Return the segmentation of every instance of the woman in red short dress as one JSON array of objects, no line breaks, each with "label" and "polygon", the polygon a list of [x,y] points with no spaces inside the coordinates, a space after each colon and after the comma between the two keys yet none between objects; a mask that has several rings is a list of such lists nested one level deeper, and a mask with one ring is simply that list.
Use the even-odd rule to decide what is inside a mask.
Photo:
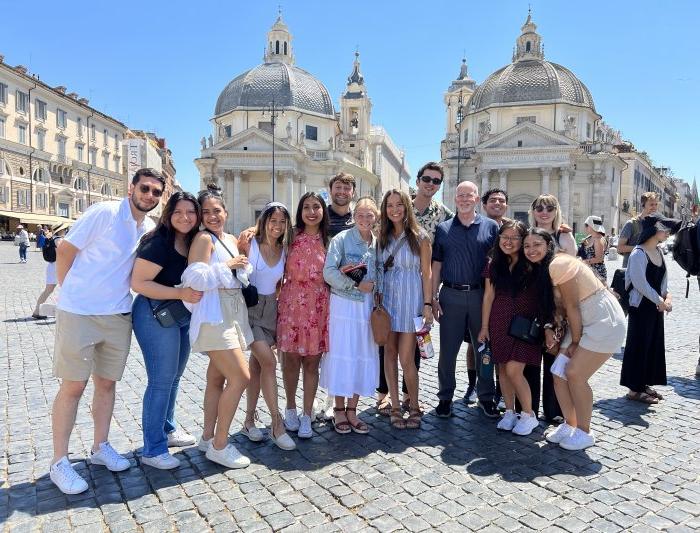
[{"label": "woman in red short dress", "polygon": [[[278,350],[283,353],[283,376],[286,398],[285,425],[288,431],[298,431],[299,438],[311,438],[313,434],[311,427],[311,415],[319,379],[319,365],[322,354],[328,350],[329,289],[323,278],[323,271],[328,240],[328,212],[323,198],[314,192],[308,192],[301,197],[296,212],[296,233],[286,261],[284,282],[278,300],[277,338]],[[302,367],[304,382],[303,411],[300,417],[297,412],[296,400],[299,372]]]}]

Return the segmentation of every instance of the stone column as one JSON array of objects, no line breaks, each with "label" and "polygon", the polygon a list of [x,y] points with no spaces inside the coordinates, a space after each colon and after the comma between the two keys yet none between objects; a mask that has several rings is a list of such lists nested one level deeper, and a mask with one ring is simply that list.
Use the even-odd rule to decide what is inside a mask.
[{"label": "stone column", "polygon": [[570,209],[571,203],[570,180],[570,168],[566,167],[562,167],[560,170],[560,176],[559,199],[561,209],[563,218],[566,223],[570,223],[571,219]]},{"label": "stone column", "polygon": [[541,167],[541,194],[550,194],[550,181],[551,167]]},{"label": "stone column", "polygon": [[479,173],[481,185],[480,188],[480,193],[482,194],[487,190],[490,188],[489,175],[490,170],[481,170]]},{"label": "stone column", "polygon": [[241,185],[242,171],[236,168],[233,172],[233,188],[232,194],[233,198],[231,208],[233,212],[233,228],[236,235],[240,234],[241,228],[241,210],[242,208],[240,196],[241,190]]},{"label": "stone column", "polygon": [[[499,179],[499,188],[503,190],[507,191],[507,183],[508,169],[506,169],[500,168],[502,169],[498,169]],[[483,194],[486,191],[482,191],[482,196]]]},{"label": "stone column", "polygon": [[287,206],[292,206],[294,201],[294,174],[292,170],[285,171],[286,190],[287,188],[286,195],[286,202]]}]

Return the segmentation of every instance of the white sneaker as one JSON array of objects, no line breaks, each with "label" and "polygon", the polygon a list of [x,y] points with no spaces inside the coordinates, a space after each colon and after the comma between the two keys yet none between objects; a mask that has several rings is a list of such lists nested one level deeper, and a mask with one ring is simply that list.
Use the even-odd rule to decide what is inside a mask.
[{"label": "white sneaker", "polygon": [[311,425],[311,417],[307,415],[303,415],[299,418],[299,422],[298,437],[301,438],[308,439],[313,437],[313,431]]},{"label": "white sneaker", "polygon": [[141,456],[141,463],[158,469],[164,470],[168,470],[180,467],[181,461],[167,452],[160,455],[152,457]]},{"label": "white sneaker", "polygon": [[82,493],[88,489],[88,483],[76,472],[65,455],[61,460],[50,466],[50,480],[65,494],[72,495]]},{"label": "white sneaker", "polygon": [[563,440],[571,435],[574,430],[574,428],[565,422],[563,422],[557,427],[553,430],[549,431],[545,436],[545,437],[548,442],[558,444]]},{"label": "white sneaker", "polygon": [[507,431],[511,431],[518,421],[518,415],[511,410],[506,410],[505,413],[497,425],[497,429]]},{"label": "white sneaker", "polygon": [[296,409],[285,409],[284,423],[285,427],[288,431],[298,431],[300,426],[300,421]]},{"label": "white sneaker", "polygon": [[587,433],[578,428],[576,428],[570,436],[562,440],[559,444],[560,447],[569,450],[582,450],[594,445],[595,443],[595,438],[592,433]]},{"label": "white sneaker", "polygon": [[500,411],[504,411],[506,410],[506,406],[505,402],[503,398],[501,398],[497,406],[497,409]]},{"label": "white sneaker", "polygon": [[269,433],[272,441],[276,446],[285,451],[290,451],[296,449],[296,444],[290,436],[285,432],[279,436],[275,438],[274,432],[271,427]]},{"label": "white sneaker", "polygon": [[203,436],[199,438],[198,444],[198,448],[201,452],[205,452],[206,453],[208,449],[210,444],[213,440],[213,437],[209,439],[204,439]]},{"label": "white sneaker", "polygon": [[90,453],[90,462],[93,464],[106,466],[110,471],[115,472],[123,471],[129,468],[131,465],[130,461],[116,452],[109,442],[104,442],[99,444],[99,451]]},{"label": "white sneaker", "polygon": [[250,441],[255,442],[261,442],[266,438],[260,429],[254,425],[249,428],[245,426],[245,421],[240,432],[244,435],[247,436]]},{"label": "white sneaker", "polygon": [[206,453],[207,459],[232,469],[244,468],[250,465],[250,459],[239,452],[232,444],[228,444],[223,450],[217,450],[214,446],[212,441]]},{"label": "white sneaker", "polygon": [[531,434],[533,430],[539,426],[539,422],[537,418],[534,414],[521,413],[519,420],[515,425],[512,430],[513,433],[517,435],[524,436]]},{"label": "white sneaker", "polygon": [[178,428],[172,432],[167,434],[168,447],[181,447],[194,445],[197,442],[195,437],[185,431],[181,428]]}]

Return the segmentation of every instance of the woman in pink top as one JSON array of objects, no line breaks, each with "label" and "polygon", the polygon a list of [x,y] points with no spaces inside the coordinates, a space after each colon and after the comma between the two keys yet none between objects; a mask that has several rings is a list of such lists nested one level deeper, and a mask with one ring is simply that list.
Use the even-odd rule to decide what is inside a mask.
[{"label": "woman in pink top", "polygon": [[[311,438],[313,434],[311,427],[311,414],[319,380],[319,365],[322,354],[328,350],[328,321],[330,292],[323,275],[328,239],[328,210],[322,197],[314,192],[308,192],[301,197],[296,212],[295,237],[290,247],[286,262],[284,281],[278,300],[277,341],[278,349],[284,353],[283,366],[283,378],[287,404],[285,414],[285,425],[288,431],[298,431],[299,438]],[[303,365],[304,380],[303,411],[301,416],[298,415],[295,401],[300,369]]]},{"label": "woman in pink top", "polygon": [[[616,298],[605,287],[588,266],[576,258],[557,251],[551,233],[539,228],[531,228],[525,238],[523,247],[526,258],[532,263],[540,266],[541,276],[549,275],[553,289],[553,296],[558,308],[564,311],[568,322],[568,330],[559,348],[559,356],[552,366],[556,395],[566,421],[546,436],[548,442],[558,443],[563,449],[576,450],[587,448],[596,442],[590,428],[592,409],[592,391],[588,383],[591,377],[622,345],[625,339],[626,329],[625,317]],[[555,342],[550,324],[545,324],[545,331],[547,348],[554,348]]]}]

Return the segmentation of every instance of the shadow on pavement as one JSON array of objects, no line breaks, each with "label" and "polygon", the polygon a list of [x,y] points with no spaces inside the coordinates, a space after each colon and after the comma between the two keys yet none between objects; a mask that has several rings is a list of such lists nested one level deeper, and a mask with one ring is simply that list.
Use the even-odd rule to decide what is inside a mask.
[{"label": "shadow on pavement", "polygon": [[675,393],[683,397],[696,400],[700,400],[700,376],[690,377],[692,378],[684,377],[678,377],[674,376],[668,378],[668,385],[673,387]]},{"label": "shadow on pavement", "polygon": [[630,400],[623,396],[618,398],[608,398],[600,400],[594,402],[594,409],[598,409],[603,417],[620,422],[626,426],[637,426],[645,428],[649,428],[649,422],[642,418],[642,415],[654,412],[659,404],[647,404]]}]

